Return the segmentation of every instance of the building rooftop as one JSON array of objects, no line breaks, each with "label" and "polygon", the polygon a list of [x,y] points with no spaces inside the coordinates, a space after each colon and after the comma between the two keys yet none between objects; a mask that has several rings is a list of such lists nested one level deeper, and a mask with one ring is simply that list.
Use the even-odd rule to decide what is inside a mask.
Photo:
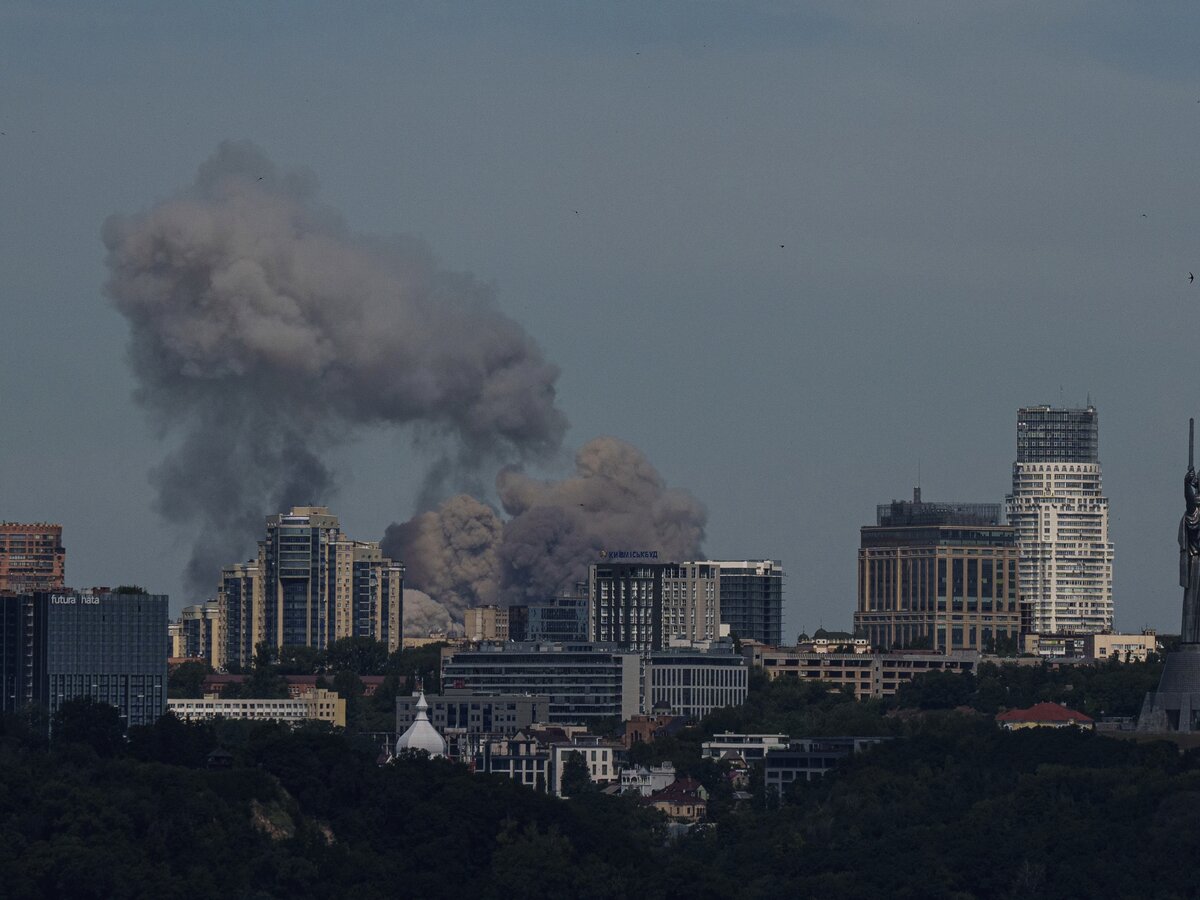
[{"label": "building rooftop", "polygon": [[1027,709],[1017,709],[1007,711],[996,716],[996,722],[1074,722],[1087,724],[1094,721],[1091,717],[1053,702],[1041,702]]},{"label": "building rooftop", "polygon": [[877,508],[877,527],[896,527],[942,525],[970,525],[983,526],[1000,524],[1001,508],[999,503],[970,503],[922,501],[920,487],[915,487],[912,501],[894,500],[887,504],[880,504]]}]

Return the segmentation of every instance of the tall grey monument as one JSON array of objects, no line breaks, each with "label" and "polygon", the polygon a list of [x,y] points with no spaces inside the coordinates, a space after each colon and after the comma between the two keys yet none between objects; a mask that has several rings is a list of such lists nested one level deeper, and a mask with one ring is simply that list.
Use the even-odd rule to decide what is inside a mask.
[{"label": "tall grey monument", "polygon": [[1200,731],[1200,478],[1194,468],[1194,419],[1189,419],[1188,467],[1184,481],[1185,510],[1179,525],[1178,540],[1180,551],[1179,575],[1183,596],[1180,648],[1167,656],[1158,691],[1147,693],[1138,725],[1139,731],[1188,733]]}]

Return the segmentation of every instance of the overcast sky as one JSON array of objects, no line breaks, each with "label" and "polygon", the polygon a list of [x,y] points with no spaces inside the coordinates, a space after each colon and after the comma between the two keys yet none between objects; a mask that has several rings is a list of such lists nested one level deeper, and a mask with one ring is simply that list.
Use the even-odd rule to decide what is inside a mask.
[{"label": "overcast sky", "polygon": [[[650,3],[360,4],[6,3],[0,16],[0,519],[61,522],[71,584],[137,583],[171,594],[173,609],[204,598],[181,595],[191,536],[157,517],[147,475],[169,449],[132,398],[127,325],[106,296],[101,224],[109,214],[140,212],[184,187],[221,140],[249,138],[285,168],[308,167],[320,182],[320,197],[359,232],[423,237],[445,265],[494,284],[500,308],[523,324],[562,371],[558,401],[570,420],[567,447],[610,433],[643,448],[671,486],[688,489],[708,505],[708,556],[781,558],[787,568],[785,637],[820,626],[848,629],[854,607],[858,527],[873,522],[875,504],[910,495],[919,463],[925,499],[1000,502],[1010,486],[1018,405],[1095,403],[1113,529],[1117,626],[1178,631],[1176,544],[1188,416],[1200,413],[1198,353],[1200,230],[1196,177],[1200,131],[1200,9],[1189,3]],[[389,522],[411,516],[426,463],[400,430],[364,434],[334,459],[341,490],[325,498],[354,538],[378,539]]]}]

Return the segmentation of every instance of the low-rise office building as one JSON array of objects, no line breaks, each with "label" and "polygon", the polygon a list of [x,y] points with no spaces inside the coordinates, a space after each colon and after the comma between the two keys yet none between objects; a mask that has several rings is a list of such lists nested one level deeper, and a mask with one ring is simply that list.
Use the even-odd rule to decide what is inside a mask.
[{"label": "low-rise office building", "polygon": [[1085,650],[1089,659],[1099,662],[1116,659],[1121,662],[1145,662],[1151,653],[1158,652],[1158,641],[1155,632],[1148,631],[1138,634],[1099,633],[1086,635]]},{"label": "low-rise office building", "polygon": [[781,792],[790,784],[796,781],[810,781],[823,775],[849,756],[889,739],[884,737],[829,737],[825,738],[809,738],[790,741],[786,747],[770,749],[765,756],[763,774],[765,788]]},{"label": "low-rise office building", "polygon": [[531,788],[563,796],[562,783],[564,769],[571,755],[577,753],[587,767],[590,779],[598,785],[615,784],[619,778],[615,757],[617,746],[582,729],[537,725],[510,735],[480,735],[468,738],[471,764],[476,772],[504,775]]},{"label": "low-rise office building", "polygon": [[[510,735],[527,728],[534,723],[547,721],[550,705],[549,695],[507,694],[494,695],[451,690],[441,695],[426,695],[429,719],[435,728],[444,735],[451,731],[472,734],[497,734]],[[396,731],[403,732],[416,718],[417,696],[396,696]]]},{"label": "low-rise office building", "polygon": [[[332,676],[312,675],[283,675],[282,677],[286,684],[290,698],[297,698],[313,690],[320,688],[329,688],[333,679]],[[203,693],[224,696],[230,687],[242,685],[250,679],[248,675],[210,674],[204,677],[202,684]],[[385,676],[358,675],[357,678],[362,688],[362,697],[372,697],[386,680]]]},{"label": "low-rise office building", "polygon": [[697,721],[716,709],[743,705],[748,693],[748,667],[744,657],[734,652],[730,644],[705,651],[692,649],[671,649],[649,653],[645,668],[645,709],[655,712],[666,712]]},{"label": "low-rise office building", "polygon": [[271,721],[293,724],[309,721],[324,721],[338,727],[346,727],[346,701],[333,691],[321,689],[311,689],[300,696],[283,699],[273,698],[226,698],[211,693],[202,698],[170,699],[167,706],[178,718],[190,721],[202,721],[220,718],[239,720]]},{"label": "low-rise office building", "polygon": [[639,653],[621,650],[611,644],[586,643],[582,644],[559,643],[509,642],[480,645],[473,649],[447,647],[442,649],[442,683],[445,688],[491,694],[512,695],[530,694],[549,697],[548,721],[552,723],[586,723],[614,717],[626,719],[641,712],[642,658]]},{"label": "low-rise office building", "polygon": [[778,734],[742,734],[726,732],[715,734],[711,740],[703,742],[701,746],[701,757],[718,761],[734,757],[746,762],[756,762],[764,759],[768,751],[788,747],[788,735]]},{"label": "low-rise office building", "polygon": [[1152,630],[1138,634],[1092,633],[1088,634],[1047,634],[1031,633],[1022,635],[1022,652],[1049,660],[1076,660],[1094,662],[1105,662],[1111,660],[1145,662],[1150,654],[1158,651],[1158,638]]},{"label": "low-rise office building", "polygon": [[827,654],[821,653],[807,653],[787,648],[764,648],[756,645],[748,652],[752,663],[762,668],[769,678],[791,677],[826,682],[851,689],[858,699],[893,696],[902,684],[921,674],[931,671],[972,672],[979,666],[980,654],[972,652],[946,654],[926,653]]}]

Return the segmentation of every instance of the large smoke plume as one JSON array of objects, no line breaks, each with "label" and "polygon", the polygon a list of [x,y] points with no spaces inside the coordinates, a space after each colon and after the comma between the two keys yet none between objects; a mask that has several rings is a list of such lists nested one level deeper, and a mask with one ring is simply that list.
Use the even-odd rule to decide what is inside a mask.
[{"label": "large smoke plume", "polygon": [[[198,526],[199,535],[187,570],[189,589],[209,593],[222,565],[241,559],[261,532],[264,515],[295,504],[322,502],[334,484],[323,455],[364,426],[415,424],[422,437],[445,449],[427,484],[427,502],[485,467],[546,458],[560,447],[566,420],[554,403],[557,372],[523,328],[496,310],[490,290],[469,276],[443,270],[423,243],[409,238],[379,239],[356,234],[315,200],[315,180],[304,173],[281,173],[250,143],[224,143],[201,167],[193,187],[139,215],[111,217],[102,228],[110,276],[106,289],[132,330],[130,355],[139,399],[166,435],[177,435],[178,443],[153,475],[160,510],[169,520]],[[463,596],[480,597],[482,589],[469,571],[460,571]],[[439,572],[456,566],[440,558],[428,567]],[[423,571],[424,559],[412,557],[413,572]]]},{"label": "large smoke plume", "polygon": [[[707,518],[703,506],[687,492],[667,487],[663,478],[637,448],[615,438],[604,437],[587,442],[576,454],[574,476],[561,481],[538,481],[511,467],[499,472],[496,488],[506,520],[490,507],[466,495],[452,497],[435,510],[423,513],[405,523],[390,525],[383,543],[386,552],[409,563],[407,580],[432,596],[458,622],[467,606],[497,602],[503,605],[550,598],[586,575],[586,567],[603,549],[656,550],[666,561],[699,557]],[[414,623],[409,633],[421,633]]]}]

